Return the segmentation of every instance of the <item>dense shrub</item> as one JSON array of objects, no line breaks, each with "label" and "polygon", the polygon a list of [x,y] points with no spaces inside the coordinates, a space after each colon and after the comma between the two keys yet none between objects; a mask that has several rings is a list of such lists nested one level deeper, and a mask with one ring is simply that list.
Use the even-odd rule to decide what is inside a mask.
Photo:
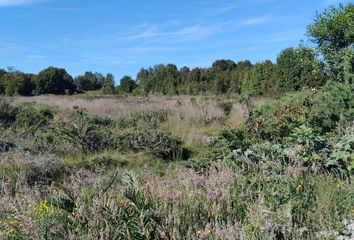
[{"label": "dense shrub", "polygon": [[163,110],[155,110],[153,111],[149,110],[145,110],[147,111],[142,111],[123,115],[119,117],[116,121],[117,127],[121,128],[122,129],[139,127],[140,128],[155,128],[159,125],[167,121],[167,112]]},{"label": "dense shrub", "polygon": [[162,131],[150,129],[139,129],[141,130],[133,129],[128,130],[124,131],[118,133],[115,139],[115,148],[127,151],[145,151],[150,152],[156,156],[166,160],[170,160],[184,157],[184,150],[182,146],[182,142],[180,139]]},{"label": "dense shrub", "polygon": [[1,140],[0,141],[0,153],[2,153],[10,151],[10,149],[15,147],[16,146],[12,143],[7,141]]},{"label": "dense shrub", "polygon": [[21,106],[20,106],[18,111],[16,115],[16,119],[14,123],[13,123],[16,129],[22,129],[25,131],[34,133],[33,132],[38,129],[43,129],[47,127],[52,119],[53,119],[53,112],[51,109],[47,108],[36,108],[32,106],[28,105],[23,105]]},{"label": "dense shrub", "polygon": [[69,144],[68,145],[70,152],[86,153],[90,151],[94,151],[101,150],[108,147],[109,143],[110,142],[105,140],[110,136],[108,132],[105,131],[99,123],[101,123],[104,125],[109,124],[105,118],[92,117],[80,109],[75,109],[71,114],[66,121],[61,121],[57,122],[56,131],[59,136],[60,141],[65,145]]},{"label": "dense shrub", "polygon": [[344,126],[349,122],[353,121],[354,117],[354,84],[342,84],[334,82],[330,82],[322,88],[315,94],[310,98],[307,104],[311,107],[306,113],[306,117],[308,122],[312,126],[318,131],[323,133],[332,131],[339,125],[344,124]]},{"label": "dense shrub", "polygon": [[252,133],[257,134],[260,138],[273,140],[289,136],[292,132],[292,130],[303,125],[307,125],[322,134],[335,130],[336,127],[342,124],[344,126],[354,120],[354,101],[352,96],[354,95],[354,89],[352,84],[343,84],[330,82],[320,89],[311,91],[307,90],[302,92],[286,96],[277,101],[270,101],[260,107],[256,107],[251,110],[250,117],[248,124]]},{"label": "dense shrub", "polygon": [[17,110],[17,108],[16,107],[12,107],[8,102],[2,99],[0,99],[0,126],[4,127],[8,127],[12,125],[16,118]]}]

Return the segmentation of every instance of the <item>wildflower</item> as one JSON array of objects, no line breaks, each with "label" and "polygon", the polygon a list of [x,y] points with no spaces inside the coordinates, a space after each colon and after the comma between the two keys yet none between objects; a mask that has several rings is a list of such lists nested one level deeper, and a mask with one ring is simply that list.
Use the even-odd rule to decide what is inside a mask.
[{"label": "wildflower", "polygon": [[354,209],[352,209],[352,213],[354,213]]},{"label": "wildflower", "polygon": [[0,220],[0,225],[4,224],[4,221]]},{"label": "wildflower", "polygon": [[211,234],[211,229],[207,229],[207,233],[208,235]]},{"label": "wildflower", "polygon": [[19,227],[19,222],[16,220],[14,220],[10,222],[10,226],[11,225],[15,228]]},{"label": "wildflower", "polygon": [[198,230],[197,233],[198,236],[201,235],[201,230]]},{"label": "wildflower", "polygon": [[48,216],[48,214],[50,214],[52,210],[51,206],[47,200],[41,200],[38,205],[36,210],[37,216],[40,220],[42,220]]},{"label": "wildflower", "polygon": [[5,233],[7,236],[11,236],[15,231],[14,229],[9,229],[5,231]]},{"label": "wildflower", "polygon": [[296,192],[299,192],[302,188],[302,184],[298,184],[296,188]]}]

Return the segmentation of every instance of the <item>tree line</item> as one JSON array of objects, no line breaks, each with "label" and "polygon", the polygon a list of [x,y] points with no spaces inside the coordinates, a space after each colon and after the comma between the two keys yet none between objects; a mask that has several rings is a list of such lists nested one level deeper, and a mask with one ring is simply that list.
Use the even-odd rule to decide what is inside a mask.
[{"label": "tree line", "polygon": [[321,86],[325,81],[326,77],[325,67],[317,60],[314,50],[303,46],[296,48],[287,48],[280,53],[275,64],[268,60],[254,64],[247,60],[235,63],[233,60],[218,60],[214,62],[210,68],[197,68],[191,69],[184,67],[178,70],[176,66],[172,64],[162,65],[160,64],[148,69],[141,69],[137,76],[138,90],[142,94],[165,94],[169,95],[178,94],[198,94],[202,93],[223,94],[227,94],[231,93],[242,94],[248,93],[254,95],[272,94],[281,91],[289,91],[298,90],[306,86],[311,87]]},{"label": "tree line", "polygon": [[316,48],[307,47],[301,44],[296,48],[287,48],[280,52],[275,63],[268,60],[254,64],[248,60],[237,62],[223,59],[215,61],[210,68],[193,68],[183,67],[179,69],[173,64],[160,64],[146,69],[142,68],[138,73],[135,80],[128,76],[124,76],[120,81],[120,85],[116,87],[114,83],[114,76],[110,74],[104,75],[100,73],[87,72],[74,78],[67,73],[65,69],[52,67],[45,69],[37,74],[28,74],[17,71],[0,69],[0,94],[11,95],[22,95],[26,96],[44,94],[72,94],[92,90],[97,90],[101,89],[104,94],[125,93],[132,93],[138,95],[161,94],[165,95],[188,94],[201,94],[205,93],[218,94],[244,94],[255,95],[274,94],[280,92],[300,90],[304,87],[317,87],[323,85],[328,79],[341,82],[353,83],[354,75],[354,5],[350,3],[345,6],[330,7],[322,13],[316,15],[314,21],[308,27],[307,34],[312,42],[316,45]]},{"label": "tree line", "polygon": [[49,67],[36,74],[30,74],[10,69],[7,71],[0,68],[0,94],[4,94],[10,96],[18,95],[27,96],[46,94],[66,95],[92,90],[97,90],[101,89],[104,94],[111,94],[115,92],[114,81],[114,77],[111,73],[104,76],[100,73],[87,72],[83,75],[78,76],[74,79],[64,68]]}]

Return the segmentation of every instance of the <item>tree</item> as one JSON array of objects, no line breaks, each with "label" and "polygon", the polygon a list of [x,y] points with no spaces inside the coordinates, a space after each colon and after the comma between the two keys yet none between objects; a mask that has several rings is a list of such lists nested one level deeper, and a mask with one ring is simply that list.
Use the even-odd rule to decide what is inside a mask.
[{"label": "tree", "polygon": [[107,77],[103,80],[102,87],[102,93],[105,94],[113,94],[115,91],[114,82],[114,78],[113,74],[108,73],[106,76]]},{"label": "tree", "polygon": [[44,94],[67,94],[65,93],[72,94],[76,90],[76,86],[74,85],[73,78],[67,73],[65,69],[61,68],[52,67],[48,67],[48,68],[39,72],[38,76],[35,80],[36,87],[34,91],[35,95]]},{"label": "tree", "polygon": [[146,95],[147,95],[152,91],[152,87],[151,74],[150,75],[151,70],[148,70],[144,68],[143,68],[138,72],[137,77],[137,83],[140,87],[141,86],[143,94]]},{"label": "tree", "polygon": [[315,43],[322,54],[327,65],[332,75],[337,81],[354,83],[354,13],[354,4],[350,2],[347,6],[341,5],[337,8],[332,6],[328,8],[322,13],[316,15],[313,23],[308,26],[308,30],[307,32],[313,42]]},{"label": "tree", "polygon": [[26,96],[30,96],[35,88],[35,85],[33,81],[35,77],[35,75],[31,74],[26,74],[17,72],[15,73],[8,73],[4,75],[5,89],[4,91],[6,95],[11,96],[17,95]]},{"label": "tree", "polygon": [[5,92],[5,81],[3,76],[7,73],[4,69],[0,69],[0,94],[4,94]]},{"label": "tree", "polygon": [[102,88],[103,83],[105,79],[104,75],[102,73],[96,72],[94,74],[97,80],[98,88],[98,89]]},{"label": "tree", "polygon": [[277,60],[277,77],[279,89],[285,91],[298,90],[305,86],[315,87],[323,83],[322,71],[320,63],[317,60],[314,52],[311,48],[307,48],[301,45],[297,48],[288,48],[284,50],[278,55]]},{"label": "tree", "polygon": [[250,78],[250,74],[252,70],[253,66],[249,60],[244,60],[246,61],[241,61],[237,63],[237,67],[233,69],[230,73],[230,80],[228,92],[231,93],[238,94],[245,93],[245,91],[249,91]]},{"label": "tree", "polygon": [[136,82],[129,76],[125,76],[121,79],[120,83],[119,90],[124,92],[127,93],[132,93],[133,91],[137,86]]},{"label": "tree", "polygon": [[217,72],[223,72],[227,70],[232,70],[236,68],[236,63],[231,60],[226,60],[222,59],[220,60],[216,60],[212,65],[212,69]]},{"label": "tree", "polygon": [[93,73],[88,71],[89,72],[85,72],[85,74],[77,77],[75,78],[74,82],[77,88],[80,90],[86,91],[91,90],[97,90],[101,88],[101,83],[99,82],[98,75],[94,74]]},{"label": "tree", "polygon": [[250,79],[251,83],[249,84],[250,89],[250,93],[258,95],[273,93],[277,91],[276,72],[276,68],[274,64],[269,60],[260,63],[256,63],[253,67],[251,72]]}]

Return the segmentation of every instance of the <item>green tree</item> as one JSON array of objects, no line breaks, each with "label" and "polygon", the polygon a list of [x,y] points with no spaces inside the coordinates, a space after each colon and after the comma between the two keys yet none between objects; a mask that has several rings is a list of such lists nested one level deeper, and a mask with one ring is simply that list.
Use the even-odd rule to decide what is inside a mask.
[{"label": "green tree", "polygon": [[102,87],[100,81],[99,83],[98,75],[94,74],[91,72],[87,71],[84,75],[79,76],[75,78],[74,82],[77,88],[80,90],[86,91],[91,90],[96,90],[101,88]]},{"label": "green tree", "polygon": [[300,47],[296,48],[288,48],[284,50],[278,55],[277,60],[277,71],[276,69],[279,90],[285,91],[298,90],[305,86],[314,87],[323,84],[323,79],[322,75],[323,71],[320,64],[317,60],[315,54],[313,50],[300,45]]},{"label": "green tree", "polygon": [[15,73],[9,73],[4,75],[5,89],[5,94],[9,96],[19,95],[26,96],[30,96],[35,88],[35,85],[33,81],[35,77],[35,75],[31,74],[26,74],[17,72]]},{"label": "green tree", "polygon": [[244,60],[246,61],[241,61],[237,63],[237,67],[231,71],[230,75],[230,79],[229,90],[228,88],[229,93],[240,94],[245,93],[249,91],[250,77],[253,66],[249,60]]},{"label": "green tree", "polygon": [[341,4],[336,8],[332,6],[328,8],[321,14],[317,14],[312,24],[309,25],[307,32],[313,42],[315,43],[322,54],[327,65],[332,75],[337,81],[342,82],[353,83],[354,75],[354,3],[350,3],[345,6]]},{"label": "green tree", "polygon": [[0,94],[4,94],[5,92],[5,81],[4,76],[7,72],[3,69],[0,69]]},{"label": "green tree", "polygon": [[52,67],[48,67],[48,68],[43,70],[39,72],[38,76],[35,80],[36,87],[34,90],[34,94],[38,95],[41,94],[72,94],[76,90],[76,86],[74,85],[73,78],[67,73],[65,69],[61,68]]},{"label": "green tree", "polygon": [[277,91],[276,72],[276,68],[274,64],[269,60],[265,61],[255,65],[253,69],[252,76],[252,80],[253,84],[252,84],[254,91],[252,91],[256,94],[266,94],[273,93]]},{"label": "green tree", "polygon": [[105,94],[114,94],[115,90],[114,82],[114,78],[113,74],[108,73],[103,81],[102,86],[102,93]]},{"label": "green tree", "polygon": [[119,90],[124,92],[127,93],[132,93],[133,91],[137,86],[136,82],[129,76],[125,76],[121,79],[120,83]]},{"label": "green tree", "polygon": [[143,68],[138,72],[137,77],[137,83],[141,88],[144,95],[148,95],[152,90],[153,85],[151,79],[151,75],[150,70],[148,70]]}]

